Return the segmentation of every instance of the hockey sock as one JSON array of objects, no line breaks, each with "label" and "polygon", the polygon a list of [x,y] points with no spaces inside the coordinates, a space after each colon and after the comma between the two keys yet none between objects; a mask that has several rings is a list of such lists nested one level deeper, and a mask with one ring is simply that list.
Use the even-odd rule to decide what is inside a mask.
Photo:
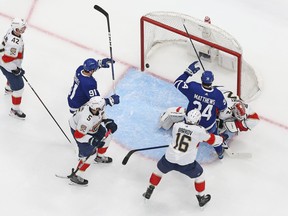
[{"label": "hockey sock", "polygon": [[162,177],[154,173],[152,173],[150,179],[150,183],[155,186],[157,186],[159,183]]}]

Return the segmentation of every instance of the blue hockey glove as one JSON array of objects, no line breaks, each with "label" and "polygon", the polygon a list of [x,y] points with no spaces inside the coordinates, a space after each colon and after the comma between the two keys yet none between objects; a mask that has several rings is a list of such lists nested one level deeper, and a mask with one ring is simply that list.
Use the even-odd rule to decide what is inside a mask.
[{"label": "blue hockey glove", "polygon": [[104,146],[105,142],[104,142],[100,140],[99,141],[97,137],[92,137],[89,141],[90,145],[91,145],[97,148],[100,148]]},{"label": "blue hockey glove", "polygon": [[[112,63],[112,60],[109,58],[105,58],[101,60],[98,60],[98,65],[102,68],[109,68],[110,67],[109,63]],[[113,65],[115,63],[114,59],[113,61]]]},{"label": "blue hockey glove", "polygon": [[109,132],[110,129],[111,133],[113,133],[117,130],[118,126],[117,125],[114,121],[113,119],[103,119],[103,123],[104,123],[106,128]]},{"label": "blue hockey glove", "polygon": [[196,73],[200,70],[200,67],[196,67],[195,65],[199,62],[197,61],[194,62],[188,66],[189,67],[185,70],[185,74],[186,73],[190,76],[191,76]]},{"label": "blue hockey glove", "polygon": [[106,105],[114,106],[112,105],[116,104],[119,104],[120,102],[120,96],[115,94],[110,97],[108,98],[105,98]]},{"label": "blue hockey glove", "polygon": [[10,71],[15,75],[18,76],[22,76],[26,73],[25,72],[22,68],[17,67],[17,69],[15,70]]}]

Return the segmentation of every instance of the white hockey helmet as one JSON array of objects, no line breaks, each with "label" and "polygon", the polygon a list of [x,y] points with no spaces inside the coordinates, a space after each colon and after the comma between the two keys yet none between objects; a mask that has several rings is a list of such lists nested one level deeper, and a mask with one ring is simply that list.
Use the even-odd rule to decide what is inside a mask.
[{"label": "white hockey helmet", "polygon": [[201,119],[201,113],[198,109],[194,108],[194,109],[188,112],[185,118],[186,122],[186,123],[196,125],[198,125]]},{"label": "white hockey helmet", "polygon": [[19,32],[20,30],[20,33],[24,33],[24,32],[26,28],[26,21],[25,23],[24,19],[19,18],[15,18],[12,20],[11,27],[13,30],[14,31],[16,31],[17,28]]},{"label": "white hockey helmet", "polygon": [[96,96],[91,98],[90,99],[87,104],[88,104],[88,105],[91,109],[96,110],[98,109],[103,110],[105,105],[105,99],[100,96]]},{"label": "white hockey helmet", "polygon": [[246,109],[244,104],[240,101],[237,102],[233,105],[232,110],[234,117],[241,121],[242,120],[246,118]]}]

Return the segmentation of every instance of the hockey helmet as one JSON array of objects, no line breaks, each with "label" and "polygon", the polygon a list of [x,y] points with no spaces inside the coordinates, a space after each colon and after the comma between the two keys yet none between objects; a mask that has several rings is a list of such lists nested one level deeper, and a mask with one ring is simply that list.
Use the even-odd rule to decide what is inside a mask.
[{"label": "hockey helmet", "polygon": [[186,122],[186,123],[196,125],[198,125],[201,119],[201,112],[197,109],[196,108],[188,112],[185,118]]},{"label": "hockey helmet", "polygon": [[83,66],[84,70],[88,72],[89,71],[94,71],[98,69],[99,67],[98,61],[96,61],[96,60],[92,58],[89,58],[85,60],[83,64]]},{"label": "hockey helmet", "polygon": [[95,110],[100,109],[98,110],[103,110],[106,103],[105,104],[105,99],[100,96],[95,96],[89,99],[91,100],[88,101],[88,105],[91,109]]},{"label": "hockey helmet", "polygon": [[211,20],[209,16],[205,16],[204,21],[205,22],[211,24]]},{"label": "hockey helmet", "polygon": [[214,76],[212,72],[213,71],[204,71],[202,74],[201,79],[202,83],[207,85],[211,85],[212,84],[214,80]]},{"label": "hockey helmet", "polygon": [[17,31],[17,28],[20,33],[24,33],[24,32],[26,28],[26,21],[25,23],[24,19],[19,18],[15,18],[12,20],[11,27],[13,30],[13,31]]},{"label": "hockey helmet", "polygon": [[233,112],[234,117],[241,121],[242,120],[246,118],[246,110],[245,105],[241,102],[239,101],[234,104],[232,112]]}]

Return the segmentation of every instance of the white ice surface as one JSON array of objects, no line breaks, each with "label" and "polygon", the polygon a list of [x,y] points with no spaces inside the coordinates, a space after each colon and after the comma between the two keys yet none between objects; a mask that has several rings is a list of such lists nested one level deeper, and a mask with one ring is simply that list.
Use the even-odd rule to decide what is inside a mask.
[{"label": "white ice surface", "polygon": [[[155,169],[156,162],[135,154],[125,167],[120,163],[128,151],[123,144],[112,143],[109,152],[115,161],[110,165],[92,165],[87,172],[87,177],[90,181],[89,186],[84,188],[69,186],[65,180],[55,178],[54,173],[66,174],[77,160],[73,146],[65,138],[27,83],[23,97],[22,109],[27,115],[26,121],[19,121],[8,116],[10,105],[10,97],[0,94],[0,169],[1,215],[43,216],[114,215],[132,216],[161,215],[212,215],[216,216],[271,215],[284,216],[288,215],[287,198],[288,188],[287,155],[288,151],[287,72],[288,4],[286,0],[268,1],[252,0],[160,1],[150,0],[140,1],[124,0],[120,1],[104,0],[98,1],[38,0],[0,0],[0,32],[3,36],[8,28],[12,17],[18,16],[28,19],[28,27],[25,35],[25,58],[23,64],[29,82],[72,141],[67,121],[70,116],[67,105],[66,96],[72,83],[74,71],[88,57],[102,58],[109,56],[109,51],[106,19],[92,8],[95,3],[109,11],[111,24],[113,55],[116,61],[115,67],[116,83],[129,67],[140,67],[139,20],[142,15],[152,11],[173,11],[191,15],[200,18],[209,15],[214,23],[233,35],[240,43],[244,50],[244,58],[261,74],[263,82],[262,95],[251,103],[263,120],[252,132],[242,134],[235,140],[234,151],[250,151],[254,158],[247,160],[238,160],[227,158],[208,165],[204,165],[206,180],[206,191],[212,195],[212,200],[202,212],[196,202],[193,181],[177,173],[170,173],[164,177],[148,203],[144,203],[141,195],[145,191],[151,172]],[[111,70],[105,69],[96,74],[100,92],[105,95],[112,91]],[[0,89],[4,89],[5,79],[0,74]],[[179,67],[173,59],[166,59],[171,63]],[[175,78],[182,72],[176,69]],[[188,65],[182,65],[183,70]]]}]

